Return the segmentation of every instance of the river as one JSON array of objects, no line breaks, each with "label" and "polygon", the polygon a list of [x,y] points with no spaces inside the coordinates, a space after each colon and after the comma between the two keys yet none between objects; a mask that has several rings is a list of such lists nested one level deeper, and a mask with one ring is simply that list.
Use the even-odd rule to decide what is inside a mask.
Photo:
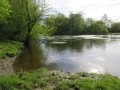
[{"label": "river", "polygon": [[22,52],[13,64],[14,70],[17,72],[21,70],[29,70],[36,69],[41,67],[45,67],[49,69],[60,70],[62,71],[75,73],[78,72],[82,72],[97,73],[102,74],[107,73],[120,77],[120,72],[119,68],[120,64],[120,35],[116,35],[113,34],[109,35],[88,35],[68,36],[60,36],[44,37],[40,37],[40,39],[30,41],[30,47],[29,49],[25,47]]}]

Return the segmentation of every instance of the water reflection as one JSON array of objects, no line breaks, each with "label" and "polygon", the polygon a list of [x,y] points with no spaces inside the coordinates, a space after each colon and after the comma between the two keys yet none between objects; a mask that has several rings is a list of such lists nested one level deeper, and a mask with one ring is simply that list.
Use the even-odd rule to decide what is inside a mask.
[{"label": "water reflection", "polygon": [[33,41],[31,44],[31,46],[30,50],[32,51],[28,51],[27,48],[25,48],[22,54],[17,59],[14,64],[15,71],[18,71],[22,69],[25,70],[33,69],[38,68],[44,66],[50,69],[55,69],[70,72],[79,72],[83,71],[95,73],[110,73],[114,75],[120,76],[119,65],[120,67],[120,54],[119,56],[120,50],[120,36],[118,35],[89,35],[85,36],[81,35],[83,36],[70,36],[52,37],[53,38],[49,40],[49,38],[40,39],[40,43],[39,41],[37,45],[35,42],[37,41]]},{"label": "water reflection", "polygon": [[[44,55],[47,56],[45,64],[48,66],[49,66],[56,64],[57,66],[58,67],[53,67],[53,69],[59,69],[64,71],[73,72],[85,71],[90,72],[103,73],[104,71],[105,70],[101,70],[100,66],[97,66],[97,64],[92,65],[89,63],[94,63],[95,58],[101,60],[101,58],[97,58],[93,51],[93,48],[99,48],[100,46],[101,50],[104,50],[106,45],[106,41],[104,39],[98,40],[100,39],[84,39],[78,38],[80,39],[76,38],[78,39],[73,39],[66,41],[67,43],[60,44],[56,43],[52,43],[50,42],[46,44],[44,44],[44,49],[42,46],[44,53]],[[57,42],[63,42],[64,38],[63,40]]]},{"label": "water reflection", "polygon": [[67,50],[69,50],[77,52],[81,52],[84,46],[84,42],[86,42],[82,39],[80,40],[71,40],[65,41],[68,43],[60,44],[48,43],[46,47],[47,48],[53,48],[51,49],[55,50],[59,52]]},{"label": "water reflection", "polygon": [[30,70],[38,68],[44,66],[43,64],[45,60],[46,60],[42,50],[41,49],[40,47],[39,49],[39,44],[35,43],[37,42],[32,41],[30,47],[28,48],[29,47],[24,47],[22,51],[18,57],[16,59],[13,65],[15,72],[17,72],[23,70]]}]

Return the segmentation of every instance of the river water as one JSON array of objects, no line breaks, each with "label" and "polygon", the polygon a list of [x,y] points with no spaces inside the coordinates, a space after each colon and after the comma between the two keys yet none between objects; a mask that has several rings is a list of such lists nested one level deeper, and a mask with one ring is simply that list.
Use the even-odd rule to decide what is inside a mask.
[{"label": "river water", "polygon": [[29,49],[25,47],[22,52],[19,56],[15,61],[13,65],[15,71],[17,72],[21,70],[29,70],[38,68],[42,67],[46,67],[49,69],[51,69],[65,71],[74,73],[75,72],[80,72],[99,73],[107,73],[120,77],[120,35],[79,35],[77,36],[62,36],[44,37],[40,37],[40,39],[31,41]]}]

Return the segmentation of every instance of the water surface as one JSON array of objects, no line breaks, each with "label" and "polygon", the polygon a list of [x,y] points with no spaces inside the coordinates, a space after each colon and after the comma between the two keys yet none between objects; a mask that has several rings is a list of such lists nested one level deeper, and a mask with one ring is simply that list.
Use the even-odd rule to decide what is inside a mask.
[{"label": "water surface", "polygon": [[120,63],[120,35],[82,35],[78,36],[62,36],[44,37],[40,37],[40,39],[31,41],[31,44],[29,49],[25,47],[22,53],[16,60],[13,65],[14,69],[16,72],[22,70],[28,70],[35,69],[41,67],[47,67],[48,69],[52,69],[65,71],[70,72],[83,72],[83,71],[91,73],[109,73],[120,77],[120,69],[119,71]]}]

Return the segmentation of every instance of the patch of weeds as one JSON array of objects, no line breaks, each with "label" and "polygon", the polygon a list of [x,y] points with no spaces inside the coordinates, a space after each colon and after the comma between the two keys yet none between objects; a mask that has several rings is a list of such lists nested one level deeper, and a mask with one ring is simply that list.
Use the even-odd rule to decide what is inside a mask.
[{"label": "patch of weeds", "polygon": [[21,42],[13,41],[0,41],[0,59],[3,59],[8,56],[8,57],[12,57],[18,54],[19,51],[22,47],[23,46]]},{"label": "patch of weeds", "polygon": [[71,89],[66,82],[60,82],[60,84],[54,89],[57,90],[71,90]]},{"label": "patch of weeds", "polygon": [[20,89],[25,90],[31,90],[37,87],[45,87],[47,83],[46,81],[42,79],[47,72],[47,70],[43,68],[29,72],[21,72],[17,74],[9,75],[4,75],[0,76],[0,89],[3,90],[12,90],[17,89],[22,90]]},{"label": "patch of weeds", "polygon": [[[4,75],[0,76],[0,90],[34,90],[36,88],[40,88],[44,90],[120,90],[120,79],[118,78],[107,74],[103,75],[99,74],[95,74],[95,77],[97,78],[93,78],[94,74],[85,74],[85,76],[86,77],[80,76],[84,74],[83,73],[75,74],[63,74],[63,72],[59,73],[54,71],[55,74],[51,73],[51,72],[44,68],[42,68],[40,69],[27,72],[21,72],[16,74],[8,75]],[[69,78],[64,78],[65,75],[69,76]]]},{"label": "patch of weeds", "polygon": [[52,73],[51,76],[50,74],[47,80],[47,81],[51,83],[56,84],[61,81],[62,81],[62,78],[59,77],[55,75],[54,77]]},{"label": "patch of weeds", "polygon": [[95,86],[97,90],[120,90],[120,80],[116,77],[106,74],[107,75],[101,75],[101,78],[96,81]]},{"label": "patch of weeds", "polygon": [[13,90],[20,85],[22,81],[19,79],[17,75],[11,75],[9,76],[0,76],[0,86],[1,90]]}]

